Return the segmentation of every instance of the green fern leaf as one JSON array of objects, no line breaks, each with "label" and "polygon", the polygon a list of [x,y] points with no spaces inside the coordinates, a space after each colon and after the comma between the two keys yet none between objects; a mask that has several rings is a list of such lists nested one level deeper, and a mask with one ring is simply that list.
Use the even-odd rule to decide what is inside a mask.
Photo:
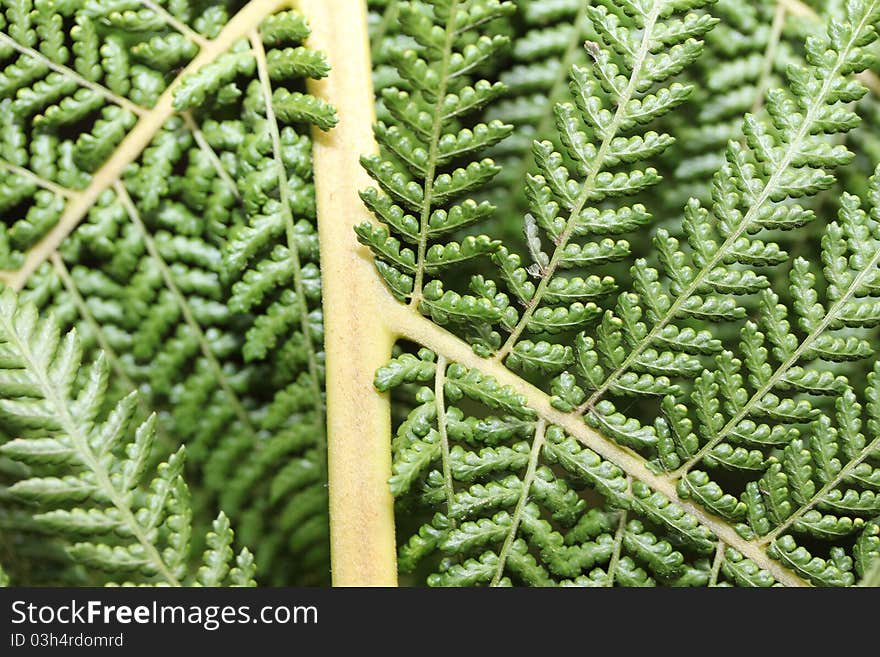
[{"label": "green fern leaf", "polygon": [[[68,549],[73,560],[127,580],[179,585],[192,581],[188,561],[191,514],[188,491],[182,477],[183,448],[157,467],[155,478],[146,486],[142,481],[155,437],[155,417],[150,418],[136,430],[133,442],[128,431],[136,404],[130,395],[104,416],[101,407],[107,392],[108,364],[101,355],[88,370],[81,386],[76,383],[83,350],[74,331],[61,338],[54,319],[39,319],[33,305],[19,305],[16,295],[7,289],[0,297],[4,370],[0,375],[0,410],[4,423],[19,427],[27,438],[13,440],[0,447],[3,455],[48,468],[43,475],[39,470],[10,487],[10,493],[27,499],[39,509],[34,519],[45,528],[75,540]],[[215,585],[227,584],[228,563],[232,558],[232,532],[222,514],[214,528],[222,528],[225,549],[206,556],[216,570],[206,579]],[[104,542],[111,534],[120,537],[118,542]],[[238,558],[244,562],[249,559],[246,549]],[[209,546],[217,541],[214,533],[208,537]]]}]

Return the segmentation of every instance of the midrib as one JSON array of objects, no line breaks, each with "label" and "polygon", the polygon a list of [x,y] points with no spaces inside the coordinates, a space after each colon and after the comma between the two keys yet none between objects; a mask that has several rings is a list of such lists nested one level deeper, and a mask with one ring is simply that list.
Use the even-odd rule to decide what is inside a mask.
[{"label": "midrib", "polygon": [[278,185],[288,250],[293,270],[294,289],[300,309],[299,316],[300,328],[306,348],[309,379],[309,383],[315,403],[315,430],[318,436],[318,448],[319,462],[322,479],[326,478],[327,472],[326,445],[326,433],[320,376],[314,343],[298,245],[296,241],[294,219],[289,199],[289,178],[283,159],[280,132],[273,106],[272,89],[264,46],[258,31],[255,29],[248,34],[256,60],[259,78],[266,112],[266,119],[271,137],[273,156],[278,174]]},{"label": "midrib", "polygon": [[181,586],[181,582],[171,571],[156,547],[147,537],[130,506],[131,496],[125,491],[118,490],[111,480],[110,473],[93,452],[82,423],[72,416],[68,401],[62,398],[48,377],[48,372],[43,369],[31,351],[30,344],[26,341],[22,341],[14,324],[14,317],[0,317],[5,326],[8,339],[15,344],[25,361],[28,370],[37,380],[45,399],[57,412],[59,422],[71,440],[83,465],[93,473],[97,487],[101,489],[111,504],[119,511],[123,523],[127,525],[133,536],[144,550],[147,561],[151,562],[160,576],[171,586]]},{"label": "midrib", "polygon": [[448,90],[449,80],[449,67],[454,43],[456,19],[460,0],[452,0],[448,9],[449,13],[445,29],[444,45],[438,73],[439,79],[439,87],[433,109],[432,120],[432,130],[429,144],[428,159],[425,176],[424,190],[420,215],[420,232],[415,274],[410,304],[417,308],[422,300],[429,225],[433,200],[433,192],[437,163],[438,147],[444,124],[442,112],[444,100]]}]

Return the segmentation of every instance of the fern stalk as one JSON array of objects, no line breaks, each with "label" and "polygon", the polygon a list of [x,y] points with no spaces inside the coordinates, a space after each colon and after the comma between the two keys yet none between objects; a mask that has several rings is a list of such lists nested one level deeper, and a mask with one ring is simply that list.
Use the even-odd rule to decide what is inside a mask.
[{"label": "fern stalk", "polygon": [[446,25],[439,73],[440,83],[432,113],[432,122],[428,156],[428,164],[425,175],[424,197],[420,217],[420,230],[412,297],[410,302],[412,306],[417,308],[421,304],[428,236],[429,220],[431,215],[439,140],[443,130],[442,111],[449,84],[449,67],[456,27],[456,22],[459,6],[459,0],[453,0],[450,6]]},{"label": "fern stalk", "polygon": [[186,23],[179,20],[158,3],[151,0],[140,0],[140,3],[154,12],[161,16],[164,22],[173,27],[191,41],[195,43],[201,48],[206,47],[209,42],[200,34],[189,27]]},{"label": "fern stalk", "polygon": [[[250,36],[262,85],[294,273],[293,288],[302,299],[304,286],[294,239],[278,125],[274,121],[266,57],[255,29],[267,14],[293,3],[307,15],[312,28],[309,45],[327,53],[334,72],[329,78],[307,82],[310,92],[337,105],[341,124],[330,133],[314,129],[314,161],[322,269],[326,356],[327,437],[333,580],[336,585],[396,585],[397,578],[393,501],[389,490],[391,415],[388,396],[373,390],[373,373],[388,361],[394,341],[401,337],[433,350],[438,355],[433,383],[447,513],[455,525],[451,508],[455,494],[444,394],[448,366],[456,364],[484,373],[518,393],[537,416],[525,474],[497,561],[492,566],[491,584],[503,583],[505,564],[516,560],[518,532],[526,523],[546,433],[557,426],[624,471],[629,484],[644,483],[693,516],[718,538],[708,584],[717,584],[729,550],[735,550],[783,584],[804,587],[808,581],[769,556],[766,547],[814,507],[877,448],[880,438],[872,441],[771,533],[750,540],[707,508],[680,495],[676,485],[696,462],[709,453],[785,376],[855,296],[880,258],[878,251],[819,324],[716,436],[676,471],[659,473],[640,455],[583,423],[582,413],[598,401],[646,350],[727,254],[769,197],[806,138],[834,79],[832,74],[811,104],[789,150],[736,229],[628,357],[577,411],[565,412],[554,407],[549,395],[502,365],[540,304],[574,230],[574,221],[588,199],[621,121],[620,111],[635,94],[662,3],[655,2],[644,27],[629,83],[618,101],[618,113],[604,138],[535,294],[509,338],[493,360],[480,357],[469,344],[423,316],[418,309],[423,290],[431,201],[441,127],[441,102],[446,95],[457,9],[468,4],[463,0],[452,0],[444,33],[441,80],[434,109],[425,193],[420,220],[416,276],[410,304],[399,303],[375,274],[369,254],[358,244],[353,227],[372,219],[356,193],[371,183],[358,161],[359,154],[377,152],[372,130],[374,114],[365,0],[256,0],[246,5],[213,40],[196,37],[155,2],[143,2],[201,47],[201,52],[167,89],[153,109],[128,107],[139,115],[138,123],[82,191],[68,190],[1,161],[0,166],[70,199],[60,221],[29,253],[21,271],[0,273],[0,278],[19,289],[39,263],[51,258],[66,286],[71,279],[55,249],[85,217],[99,195],[115,183],[172,114],[171,97],[181,78],[211,62],[239,39]],[[198,335],[202,352],[247,427],[250,423],[200,330],[120,183],[116,192],[143,233],[148,249],[180,304],[183,316]],[[607,583],[622,582],[626,573],[623,545],[631,519],[624,510],[618,517]],[[100,485],[129,525],[139,519],[122,508],[126,501],[107,476],[95,471]],[[60,408],[58,418],[84,452],[83,460],[91,470],[102,465],[89,456],[90,445],[81,430],[78,438]],[[810,16],[813,11],[796,0],[779,0],[776,27],[781,30],[783,14]],[[315,398],[320,399],[319,363],[311,344],[308,367]],[[167,583],[178,583],[153,545],[149,558]],[[188,111],[183,117],[203,151],[207,143]],[[231,180],[215,153],[211,162],[227,186]],[[875,77],[863,74],[860,79],[874,89],[880,88]],[[131,532],[143,546],[147,538],[132,525]],[[300,325],[305,337],[310,331],[305,312]],[[107,96],[100,85],[80,83]],[[383,29],[395,18],[389,8]],[[838,65],[845,60],[846,49],[839,54]],[[320,410],[315,423],[325,423]]]},{"label": "fern stalk", "polygon": [[142,116],[149,112],[148,108],[138,105],[100,85],[84,78],[70,68],[56,63],[36,50],[20,44],[6,34],[0,33],[0,44],[10,47],[18,52],[43,64],[50,69],[74,80],[78,85],[92,90],[105,97],[110,101],[137,115]]},{"label": "fern stalk", "polygon": [[391,457],[387,438],[392,431],[388,396],[376,394],[372,388],[373,373],[388,360],[396,336],[389,323],[388,310],[398,304],[374,274],[372,262],[358,244],[353,226],[371,218],[356,192],[370,183],[358,160],[359,154],[377,152],[372,130],[374,111],[365,2],[346,0],[300,0],[299,5],[313,27],[308,45],[326,53],[334,75],[308,84],[310,94],[334,99],[340,123],[330,134],[314,130],[314,163],[322,269],[324,273],[323,304],[325,326],[326,390],[328,409],[327,428],[332,577],[336,586],[394,586],[397,580],[393,501],[387,482],[391,474]]},{"label": "fern stalk", "polygon": [[388,2],[381,17],[381,21],[371,37],[370,45],[371,55],[375,54],[382,46],[386,35],[389,32],[392,25],[398,19],[399,13],[399,5],[395,2]]},{"label": "fern stalk", "polygon": [[[122,382],[127,390],[136,390],[137,386],[128,375],[121,363],[117,354],[110,344],[99,323],[89,309],[74,281],[63,259],[58,253],[53,253],[50,259],[55,270],[81,316],[94,332],[97,344],[104,353],[114,373]],[[142,411],[149,415],[148,409],[139,397]]]},{"label": "fern stalk", "polygon": [[254,428],[248,415],[228,381],[219,362],[213,353],[202,328],[196,320],[185,296],[176,284],[167,264],[161,255],[152,237],[143,222],[123,183],[116,182],[114,186],[114,190],[133,223],[136,225],[142,236],[146,249],[158,267],[168,289],[174,297],[185,321],[197,337],[200,349],[211,369],[219,385],[226,394],[229,401],[233,406],[235,413],[246,429],[253,434]]},{"label": "fern stalk", "polygon": [[725,548],[723,543],[719,541],[713,561],[708,587],[716,587],[721,568],[724,562],[724,554]]},{"label": "fern stalk", "polygon": [[880,447],[880,437],[877,437],[866,445],[856,456],[842,467],[839,473],[814,493],[810,500],[795,511],[783,522],[768,534],[759,540],[764,545],[772,544],[775,540],[808,512],[819,504],[826,494],[833,490],[850,476],[859,464],[863,462]]},{"label": "fern stalk", "polygon": [[[437,421],[440,438],[442,463],[444,483],[444,490],[446,498],[448,516],[453,516],[454,488],[453,477],[451,469],[449,439],[446,424],[446,413],[444,387],[446,382],[446,369],[448,364],[446,358],[441,355],[437,360],[434,389]],[[453,525],[456,520],[452,519]]]},{"label": "fern stalk", "polygon": [[42,178],[28,170],[5,161],[0,160],[0,169],[6,170],[16,175],[27,178],[35,182],[39,186],[60,196],[69,198],[70,197],[76,196],[77,192]]},{"label": "fern stalk", "polygon": [[[50,259],[54,268],[66,290],[70,295],[78,311],[85,321],[93,330],[97,344],[104,353],[114,373],[124,385],[127,390],[137,390],[137,386],[127,373],[120,360],[118,355],[109,343],[106,336],[99,323],[89,309],[74,281],[63,259],[58,253],[54,253]],[[145,417],[149,415],[151,410],[144,401],[143,397],[139,395],[137,400],[139,408]],[[161,427],[157,427],[157,433],[171,446]]]},{"label": "fern stalk", "polygon": [[[627,522],[628,512],[624,509],[620,514],[614,540],[614,550],[608,568],[608,578],[607,587],[613,587],[614,585],[617,568],[620,560],[622,544]],[[721,541],[718,546],[722,546]],[[631,479],[629,483],[631,487]]]},{"label": "fern stalk", "polygon": [[194,139],[202,151],[208,155],[215,171],[238,202],[242,202],[237,186],[213,149],[207,141],[198,125],[192,115],[191,111],[188,110],[180,113],[187,127],[192,134]]},{"label": "fern stalk", "polygon": [[515,508],[507,535],[498,557],[496,568],[490,586],[498,586],[504,573],[507,557],[516,538],[523,514],[534,480],[539,459],[545,440],[546,421],[542,419],[537,423],[530,453],[527,469],[522,482],[521,492]]},{"label": "fern stalk", "polygon": [[[271,136],[273,155],[277,168],[281,208],[284,219],[287,244],[293,268],[294,289],[299,300],[306,300],[302,270],[302,266],[296,241],[294,221],[289,196],[288,174],[283,161],[281,140],[278,122],[273,108],[272,93],[265,50],[258,31],[254,29],[248,36],[256,59],[259,78],[266,110],[266,116]],[[309,382],[314,400],[322,399],[321,383],[314,344],[311,335],[310,320],[307,312],[300,312],[300,325],[302,333],[305,338],[308,364]],[[318,445],[322,481],[326,478],[326,437],[323,407],[319,403],[315,410],[315,428],[322,438]]]}]

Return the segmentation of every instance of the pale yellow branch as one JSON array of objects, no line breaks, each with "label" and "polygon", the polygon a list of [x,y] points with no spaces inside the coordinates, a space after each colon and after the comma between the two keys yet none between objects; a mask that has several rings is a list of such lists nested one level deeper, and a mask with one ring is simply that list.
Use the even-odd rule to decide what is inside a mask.
[{"label": "pale yellow branch", "polygon": [[[628,517],[628,513],[625,509],[620,512],[617,529],[614,539],[614,547],[610,561],[607,570],[607,587],[613,587],[614,585],[618,563],[619,564]],[[628,478],[628,490],[631,491],[632,478]],[[718,545],[721,546],[722,542],[718,541]]]},{"label": "pale yellow branch", "polygon": [[397,581],[393,502],[388,481],[391,474],[390,433],[390,406],[387,396],[378,394],[373,387],[373,373],[388,361],[395,337],[382,317],[391,297],[376,275],[370,255],[358,244],[353,227],[370,216],[357,194],[372,183],[359,163],[359,156],[378,150],[372,135],[374,103],[365,0],[301,0],[297,3],[313,28],[307,44],[325,53],[332,68],[329,78],[308,83],[308,91],[336,105],[340,124],[328,133],[314,129],[314,162],[321,258],[325,336],[332,583],[339,586],[395,586]]},{"label": "pale yellow branch", "polygon": [[709,579],[708,586],[709,588],[717,586],[718,579],[725,559],[725,548],[727,547],[724,542],[719,540],[716,547],[716,552],[714,557]]}]

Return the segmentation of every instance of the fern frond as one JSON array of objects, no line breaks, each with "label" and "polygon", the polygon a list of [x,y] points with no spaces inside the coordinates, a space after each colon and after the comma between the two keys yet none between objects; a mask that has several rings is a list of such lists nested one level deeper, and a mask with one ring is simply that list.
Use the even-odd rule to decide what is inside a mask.
[{"label": "fern frond", "polygon": [[[256,554],[262,582],[325,582],[328,571],[327,514],[324,476],[323,326],[309,126],[329,127],[336,121],[333,107],[304,93],[303,77],[327,74],[323,56],[301,45],[309,29],[299,12],[270,13],[260,26],[203,67],[183,77],[172,98],[182,114],[169,119],[125,175],[90,208],[86,220],[63,245],[63,255],[31,276],[23,295],[53,310],[65,326],[76,325],[88,347],[99,345],[110,354],[121,393],[141,388],[149,406],[163,411],[159,427],[188,449],[190,471],[198,483],[196,519],[205,523],[217,506],[227,513]],[[309,475],[293,481],[285,464],[300,463]],[[271,517],[283,518],[278,529],[265,529]],[[277,487],[284,495],[269,495]]]},{"label": "fern frond", "polygon": [[[823,274],[818,278],[805,258],[793,259],[789,290],[777,293],[757,268],[789,261],[776,242],[751,237],[759,232],[795,229],[815,218],[799,201],[833,185],[832,169],[852,161],[853,153],[827,137],[845,133],[859,123],[848,105],[866,91],[852,76],[868,64],[867,47],[876,40],[877,2],[849,2],[846,21],[831,21],[827,38],[807,38],[806,65],[787,68],[788,88],[768,92],[766,117],[746,115],[743,142],[730,141],[724,166],[715,176],[711,212],[692,198],[681,222],[690,250],[661,229],[653,241],[663,274],[641,259],[632,267],[633,291],[619,295],[615,309],[602,313],[589,296],[600,290],[604,279],[555,276],[566,258],[587,270],[615,253],[615,241],[583,246],[568,243],[579,221],[605,227],[641,219],[636,207],[617,212],[609,202],[565,220],[559,209],[580,190],[563,155],[536,143],[541,187],[532,186],[532,212],[526,219],[526,242],[532,259],[531,272],[502,248],[494,257],[511,289],[526,307],[492,361],[484,360],[485,344],[469,355],[456,338],[427,336],[422,343],[451,350],[399,356],[376,374],[376,388],[409,392],[409,410],[392,441],[393,473],[390,484],[400,507],[429,520],[400,546],[400,566],[427,576],[435,585],[510,584],[730,585],[769,586],[777,582],[848,586],[867,572],[876,545],[877,370],[867,378],[867,432],[858,397],[840,371],[871,356],[878,258],[875,202],[880,194],[876,177],[867,193],[872,209],[863,211],[859,197],[843,195],[839,220],[828,225],[822,243]],[[598,169],[597,148],[565,119],[585,117],[603,138],[613,117],[585,94],[580,116],[559,110],[562,139],[572,160]],[[659,139],[606,141],[620,150],[600,197],[610,196],[616,179],[623,190],[639,192],[646,174],[626,175],[626,148],[635,144],[650,156]],[[738,351],[729,348],[728,332],[706,330],[710,321],[731,325],[746,318],[745,300],[758,297],[758,316],[742,323]],[[617,19],[603,25],[623,60],[637,45],[627,46]],[[580,544],[578,514],[606,522]],[[515,369],[540,382],[553,373],[548,398],[509,369]],[[616,407],[616,398],[657,399],[659,414],[649,405]],[[541,489],[545,482],[572,493],[566,504]],[[495,285],[476,277],[472,286],[493,299]],[[645,22],[634,22],[633,38],[651,38]],[[589,321],[588,300],[600,320],[594,330],[583,330]],[[826,415],[821,398],[837,398],[834,414]],[[598,76],[612,54],[596,54]],[[406,337],[417,340],[428,330],[413,328]],[[646,4],[658,18],[663,4]],[[449,362],[454,352],[469,365]]]},{"label": "fern frond", "polygon": [[[865,65],[867,55],[862,48],[875,40],[876,3],[853,3],[849,23],[832,23],[827,40],[812,38],[807,41],[809,68],[789,67],[791,91],[773,90],[768,95],[769,120],[747,115],[744,124],[746,145],[733,141],[728,144],[727,163],[714,178],[712,213],[693,200],[687,205],[683,226],[692,252],[682,251],[678,241],[661,228],[653,241],[669,283],[663,284],[660,272],[639,259],[632,269],[634,292],[621,294],[614,311],[606,311],[594,337],[585,335],[580,339],[579,374],[587,392],[578,388],[558,403],[561,408],[578,409],[592,426],[608,428],[616,412],[606,395],[678,395],[680,391],[671,380],[680,377],[691,379],[702,371],[698,355],[720,350],[721,345],[708,330],[695,332],[681,322],[687,318],[718,323],[743,318],[746,312],[736,299],[769,287],[767,278],[732,265],[781,262],[784,257],[777,246],[749,236],[762,230],[795,228],[813,220],[813,212],[792,200],[811,195],[835,182],[828,169],[850,161],[852,154],[842,146],[829,146],[821,135],[846,131],[859,119],[841,104],[862,96],[866,89],[848,76]],[[626,444],[643,447],[654,443],[653,437],[630,435]],[[507,343],[509,351],[527,325],[520,321]],[[546,278],[528,301],[536,308]]]},{"label": "fern frond", "polygon": [[[769,586],[795,575],[821,586],[848,586],[867,573],[878,551],[877,484],[880,365],[868,378],[867,431],[862,433],[862,407],[849,386],[837,398],[835,420],[820,414],[803,436],[777,417],[762,425],[743,423],[729,446],[706,455],[701,464],[711,470],[733,470],[748,483],[740,499],[726,492],[703,471],[683,470],[663,475],[678,486],[672,497],[652,487],[658,480],[632,474],[597,454],[536,413],[522,393],[423,349],[417,358],[404,353],[377,373],[376,388],[383,390],[414,384],[409,415],[400,423],[392,444],[393,474],[389,483],[401,509],[430,519],[400,544],[399,563],[403,571],[423,574],[431,585],[608,585]],[[695,449],[698,444],[693,427],[704,436],[703,418],[723,422],[716,396],[729,405],[724,389],[710,391],[708,408],[699,411],[692,425],[683,406],[666,406],[660,436]],[[720,517],[737,526],[736,533],[721,536],[702,519]],[[460,381],[480,383],[461,387]]]},{"label": "fern frond", "polygon": [[34,519],[32,506],[9,491],[10,487],[30,474],[28,467],[5,457],[0,457],[0,539],[0,551],[3,557],[3,567],[14,581],[37,585],[58,585],[81,586],[91,583],[88,575],[83,569],[72,562],[64,548],[64,540],[54,535]]},{"label": "fern frond", "polygon": [[[526,185],[532,211],[526,218],[526,231],[538,235],[537,225],[553,245],[551,254],[532,253],[533,264],[524,269],[518,256],[501,249],[494,259],[524,309],[521,315],[510,314],[503,326],[511,334],[503,344],[494,345],[499,360],[515,351],[523,333],[542,334],[582,329],[601,313],[594,293],[579,297],[583,279],[567,280],[556,275],[560,269],[592,269],[598,265],[623,259],[629,252],[629,243],[612,237],[646,224],[651,216],[643,204],[615,207],[601,202],[620,196],[631,196],[656,184],[660,179],[656,169],[630,167],[663,152],[673,142],[672,136],[639,128],[675,108],[691,94],[693,88],[668,81],[698,57],[703,47],[698,38],[713,27],[715,20],[688,15],[680,20],[673,14],[704,5],[698,2],[674,8],[661,2],[629,9],[631,14],[611,11],[602,6],[588,8],[587,13],[605,48],[594,42],[586,44],[594,61],[592,68],[573,67],[571,90],[577,104],[563,102],[555,107],[557,130],[573,168],[548,140],[532,145],[539,175],[530,175]],[[590,287],[602,294],[612,290],[613,281],[592,278]],[[597,237],[597,241],[580,244],[571,239],[580,235]],[[530,281],[527,272],[539,279],[537,285]]]},{"label": "fern frond", "polygon": [[501,96],[504,86],[475,78],[483,65],[506,46],[508,38],[491,32],[491,21],[513,12],[513,3],[489,0],[467,3],[439,0],[426,12],[415,3],[401,3],[399,18],[403,33],[415,40],[415,47],[395,54],[400,86],[385,89],[382,96],[393,123],[378,123],[375,133],[383,148],[383,155],[363,157],[362,164],[379,186],[362,192],[364,202],[388,230],[376,230],[367,222],[358,227],[358,239],[372,250],[381,263],[380,270],[395,295],[443,321],[485,323],[485,318],[496,319],[505,310],[502,298],[490,301],[485,292],[464,296],[444,288],[439,272],[497,248],[497,244],[482,237],[471,243],[445,242],[445,236],[488,217],[495,209],[489,202],[477,202],[471,197],[495,176],[500,168],[489,158],[477,159],[480,152],[504,139],[513,128],[497,120],[465,127],[465,121],[477,110]]},{"label": "fern frond", "polygon": [[[182,476],[184,453],[183,447],[159,466],[148,485],[143,483],[155,435],[154,416],[135,429],[133,438],[128,430],[136,403],[132,392],[107,413],[101,410],[107,391],[108,365],[100,355],[88,369],[83,386],[76,383],[83,352],[74,331],[61,338],[55,319],[39,319],[34,305],[20,305],[14,293],[6,289],[0,297],[0,327],[3,355],[3,370],[0,374],[0,414],[5,425],[22,436],[0,445],[3,455],[34,468],[33,475],[14,484],[9,491],[40,509],[35,519],[54,533],[71,537],[70,556],[80,563],[132,581],[178,585],[196,581],[188,566],[191,526],[189,494]],[[207,585],[252,584],[253,566],[250,554],[245,548],[236,559],[238,567],[230,571],[232,530],[222,513],[208,537],[205,568],[197,574],[199,582]]]},{"label": "fern frond", "polygon": [[[761,0],[745,5],[734,0],[380,0],[307,2],[200,0],[0,0],[0,281],[0,462],[0,562],[14,584],[303,585],[329,582],[330,530],[337,584],[394,584],[393,526],[404,583],[507,586],[845,586],[875,583],[880,551],[880,367],[874,349],[880,323],[880,172],[873,64],[880,0]],[[369,26],[376,100],[365,83]],[[365,171],[375,185],[351,196]]]},{"label": "fern frond", "polygon": [[[715,451],[723,452],[733,467],[739,466],[736,446],[761,444],[748,436],[777,434],[777,440],[784,440],[789,433],[778,431],[780,426],[755,424],[762,418],[768,418],[776,423],[811,421],[818,413],[804,401],[794,402],[776,395],[790,391],[821,396],[851,396],[846,378],[833,375],[821,361],[842,362],[856,361],[874,355],[870,342],[852,330],[876,327],[880,318],[874,311],[877,292],[873,282],[879,274],[880,247],[878,243],[877,208],[872,206],[870,214],[863,211],[858,197],[846,195],[842,198],[839,222],[829,223],[822,241],[827,301],[823,304],[810,263],[802,258],[795,259],[790,274],[790,294],[793,301],[794,319],[774,291],[762,291],[760,316],[757,322],[748,321],[741,330],[740,359],[727,350],[716,357],[717,373],[702,372],[695,385],[694,400],[700,407],[697,415],[708,420],[699,433],[708,442],[686,458],[680,468],[686,470]],[[876,174],[872,179],[872,205],[880,198],[880,180]],[[721,413],[713,391],[720,392],[726,413]],[[676,456],[665,466],[676,470]],[[731,437],[733,445],[725,443]]]},{"label": "fern frond", "polygon": [[[851,362],[874,355],[870,342],[858,334],[878,324],[876,279],[880,273],[880,247],[876,204],[880,195],[880,170],[871,180],[871,212],[863,211],[858,197],[843,196],[838,222],[829,223],[822,241],[824,296],[818,288],[809,261],[795,258],[790,275],[793,314],[772,291],[764,290],[758,322],[747,321],[741,330],[740,359],[727,350],[717,356],[715,372],[703,371],[696,380],[691,398],[694,422],[689,419],[686,409],[671,398],[664,400],[665,417],[657,420],[659,465],[679,481],[679,496],[696,499],[731,520],[746,522],[740,532],[770,545],[768,552],[821,585],[853,584],[852,561],[844,553],[819,567],[797,544],[792,533],[832,541],[863,531],[868,545],[877,530],[870,524],[880,508],[872,481],[879,440],[862,435],[861,405],[845,377],[833,374],[827,361]],[[747,483],[741,501],[726,493],[709,475],[723,470],[736,471]],[[868,379],[869,436],[876,436],[877,365]],[[836,397],[834,421],[800,395]],[[858,544],[855,574],[863,576],[871,549]],[[806,424],[811,428],[803,437],[795,426]]]},{"label": "fern frond", "polygon": [[[300,557],[292,567],[305,575],[317,571],[320,582],[328,553],[326,511],[326,449],[323,390],[323,320],[320,307],[321,281],[318,258],[314,189],[311,179],[311,141],[303,134],[310,123],[326,131],[336,124],[335,110],[327,102],[281,85],[301,77],[322,78],[329,70],[322,54],[297,44],[308,35],[308,25],[294,12],[279,13],[264,23],[262,34],[255,32],[250,38],[259,80],[248,88],[252,111],[244,113],[247,136],[238,149],[243,177],[238,187],[247,212],[245,222],[233,232],[224,245],[224,262],[231,287],[230,310],[251,317],[242,351],[245,361],[266,361],[277,390],[259,421],[261,430],[271,436],[262,450],[250,454],[236,479],[237,486],[227,488],[220,500],[237,508],[245,505],[268,474],[268,485],[246,512],[252,537],[271,533],[265,529],[265,518],[274,508],[280,513],[282,532],[292,535],[288,548]],[[282,456],[287,465],[276,466]],[[287,365],[271,365],[275,359]],[[263,39],[272,47],[264,50]],[[284,546],[271,546],[272,553]]]},{"label": "fern frond", "polygon": [[[399,546],[399,565],[404,572],[431,567],[428,583],[435,586],[488,584],[511,585],[651,586],[657,584],[706,585],[711,577],[708,558],[715,548],[715,536],[681,508],[651,493],[646,487],[536,415],[519,394],[487,377],[423,350],[417,358],[404,353],[377,373],[376,384],[381,391],[408,383],[424,384],[415,390],[416,405],[400,425],[393,443],[392,491],[409,509],[438,509],[431,520]],[[466,414],[461,409],[465,398],[481,406]],[[581,494],[585,487],[594,492],[594,498]]]},{"label": "fern frond", "polygon": [[[22,265],[22,254],[54,228],[71,200],[92,182],[94,174],[154,105],[171,80],[165,73],[189,63],[206,41],[200,31],[210,27],[205,20],[191,15],[182,20],[155,4],[153,10],[139,3],[60,3],[49,0],[11,0],[5,4],[5,18],[0,26],[0,91],[4,137],[0,143],[0,209],[17,230],[9,230],[6,256],[0,267],[11,271]],[[219,4],[206,12],[223,22],[229,17]]]}]

